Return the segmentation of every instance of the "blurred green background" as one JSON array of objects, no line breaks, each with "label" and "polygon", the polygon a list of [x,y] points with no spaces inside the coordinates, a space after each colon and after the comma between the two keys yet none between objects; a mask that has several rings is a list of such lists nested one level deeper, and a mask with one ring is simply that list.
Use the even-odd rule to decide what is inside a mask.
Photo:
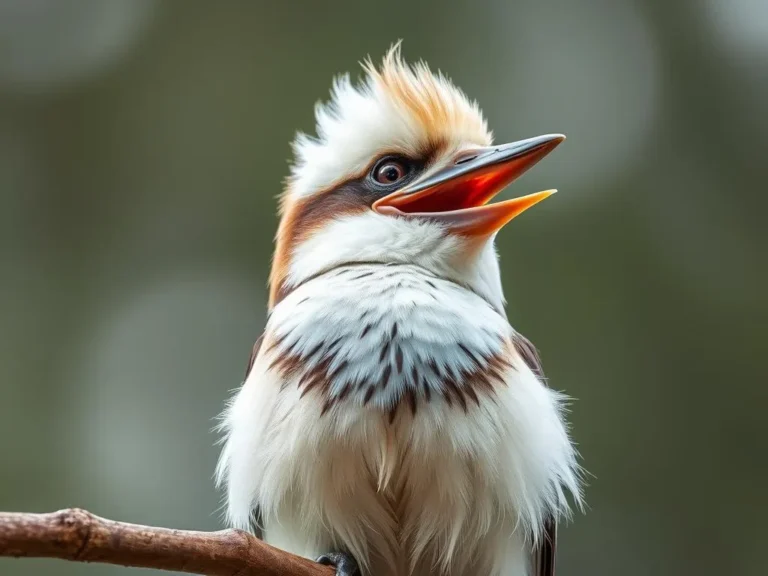
[{"label": "blurred green background", "polygon": [[[569,140],[504,195],[557,187],[562,192],[504,230],[498,241],[511,322],[539,346],[552,384],[574,397],[571,424],[590,478],[587,513],[562,530],[558,575],[766,575],[768,456],[766,448],[767,279],[768,3],[751,0],[520,0],[416,2],[324,2],[92,0],[1,0],[0,5],[0,510],[43,512],[76,505],[121,520],[183,528],[220,528],[220,498],[210,480],[218,452],[210,430],[230,391],[240,384],[251,345],[264,324],[267,273],[276,223],[275,205],[295,130],[313,130],[313,103],[326,97],[334,74],[353,71],[368,53],[376,60],[400,37],[406,59],[424,58],[479,100],[499,141],[563,131]],[[125,569],[50,561],[0,559],[2,575],[129,575]]]}]

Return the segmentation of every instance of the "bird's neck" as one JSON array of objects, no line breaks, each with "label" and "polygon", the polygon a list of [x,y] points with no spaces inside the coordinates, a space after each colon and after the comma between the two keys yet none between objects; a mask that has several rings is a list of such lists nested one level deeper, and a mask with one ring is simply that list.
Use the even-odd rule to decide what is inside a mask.
[{"label": "bird's neck", "polygon": [[457,283],[440,278],[417,266],[403,265],[358,264],[338,268],[310,280],[293,291],[272,310],[267,327],[269,354],[274,356],[272,364],[284,379],[294,379],[303,392],[320,393],[326,410],[348,401],[384,410],[392,410],[405,401],[414,412],[419,404],[441,401],[465,407],[500,383],[499,376],[509,364],[510,328],[506,319],[483,299]]}]

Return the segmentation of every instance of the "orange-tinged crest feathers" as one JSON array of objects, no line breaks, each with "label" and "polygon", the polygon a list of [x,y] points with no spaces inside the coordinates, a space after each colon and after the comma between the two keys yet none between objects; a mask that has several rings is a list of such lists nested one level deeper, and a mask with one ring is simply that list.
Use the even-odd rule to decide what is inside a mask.
[{"label": "orange-tinged crest feathers", "polygon": [[[330,102],[316,105],[317,138],[300,133],[294,143],[295,160],[281,200],[281,220],[276,239],[276,250],[270,277],[270,308],[280,299],[294,248],[324,220],[315,216],[307,223],[305,216],[313,198],[330,193],[345,181],[362,176],[381,154],[398,153],[411,157],[422,157],[425,150],[449,152],[463,146],[486,146],[492,144],[492,135],[478,106],[440,73],[432,73],[424,61],[412,66],[402,60],[399,41],[389,50],[378,68],[368,58],[362,65],[366,78],[358,85],[353,85],[348,75],[341,76],[334,83]],[[331,218],[338,216],[327,211],[324,217]]]}]

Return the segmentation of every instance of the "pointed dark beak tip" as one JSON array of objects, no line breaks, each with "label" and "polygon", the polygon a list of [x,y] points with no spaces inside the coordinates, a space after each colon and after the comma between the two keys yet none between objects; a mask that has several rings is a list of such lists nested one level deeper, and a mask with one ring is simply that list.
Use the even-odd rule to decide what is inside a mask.
[{"label": "pointed dark beak tip", "polygon": [[531,139],[529,149],[531,151],[538,150],[545,155],[550,153],[564,141],[566,140],[566,136],[563,134],[553,133],[555,134],[548,134],[537,137]]},{"label": "pointed dark beak tip", "polygon": [[546,139],[548,141],[554,146],[556,146],[566,140],[566,135],[557,133],[549,134],[541,137],[542,139]]},{"label": "pointed dark beak tip", "polygon": [[565,134],[554,133],[552,134],[546,134],[502,145],[496,150],[508,152],[512,155],[523,155],[532,153],[536,151],[543,152],[546,154],[552,151],[563,142],[566,138]]}]

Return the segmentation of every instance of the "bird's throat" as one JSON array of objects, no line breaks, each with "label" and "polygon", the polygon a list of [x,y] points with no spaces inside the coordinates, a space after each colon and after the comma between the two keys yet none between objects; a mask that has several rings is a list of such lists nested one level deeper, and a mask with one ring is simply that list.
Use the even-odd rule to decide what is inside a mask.
[{"label": "bird's throat", "polygon": [[494,394],[494,388],[503,384],[503,374],[510,367],[509,328],[506,319],[474,293],[450,281],[442,279],[418,267],[409,265],[389,266],[374,264],[358,264],[338,268],[314,278],[300,286],[276,306],[271,315],[267,329],[268,339],[266,343],[271,369],[278,371],[284,386],[297,388],[304,397],[317,399],[323,415],[348,402],[387,412],[393,419],[404,405],[412,416],[437,401],[465,411],[478,404],[482,395]]}]

